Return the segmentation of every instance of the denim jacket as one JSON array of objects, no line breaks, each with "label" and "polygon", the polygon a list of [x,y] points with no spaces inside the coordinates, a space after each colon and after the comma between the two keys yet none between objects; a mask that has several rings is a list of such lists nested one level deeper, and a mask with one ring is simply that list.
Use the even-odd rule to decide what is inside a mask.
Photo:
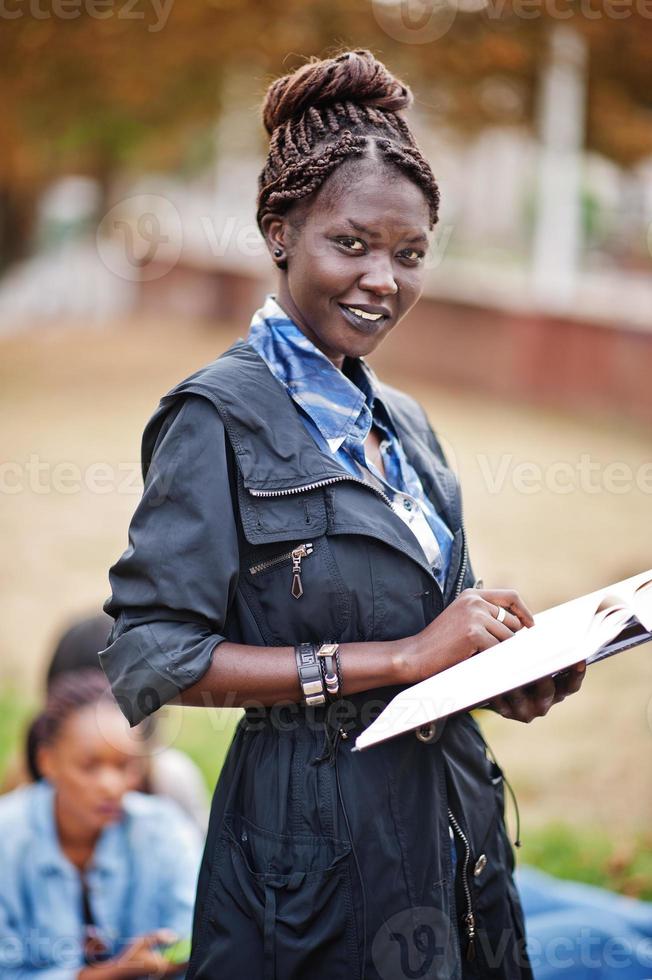
[{"label": "denim jacket", "polygon": [[[0,799],[0,975],[4,980],[37,977],[41,980],[74,980],[83,965],[81,938],[83,925],[80,874],[61,850],[56,830],[54,811],[55,792],[46,780],[18,788]],[[196,830],[175,803],[163,798],[132,792],[123,799],[124,818],[102,830],[86,875],[92,915],[101,937],[113,955],[119,953],[131,939],[161,927],[172,928],[182,939],[190,936],[201,844]]]}]

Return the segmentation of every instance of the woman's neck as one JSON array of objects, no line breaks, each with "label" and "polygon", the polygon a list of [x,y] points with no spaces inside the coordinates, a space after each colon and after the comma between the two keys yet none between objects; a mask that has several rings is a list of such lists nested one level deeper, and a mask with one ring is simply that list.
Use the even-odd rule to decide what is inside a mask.
[{"label": "woman's neck", "polygon": [[86,826],[74,814],[62,807],[58,796],[55,796],[55,821],[58,838],[61,849],[70,862],[81,869],[89,862],[100,834],[98,830]]}]

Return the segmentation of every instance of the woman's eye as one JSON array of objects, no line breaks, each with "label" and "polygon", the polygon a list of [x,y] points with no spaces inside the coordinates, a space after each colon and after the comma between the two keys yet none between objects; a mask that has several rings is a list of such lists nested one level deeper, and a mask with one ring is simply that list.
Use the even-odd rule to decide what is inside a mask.
[{"label": "woman's eye", "polygon": [[423,260],[425,254],[422,250],[409,248],[404,250],[401,254],[411,262],[417,263]]},{"label": "woman's eye", "polygon": [[352,237],[344,237],[338,239],[339,244],[341,244],[345,247],[353,251],[359,252],[364,251],[364,243],[359,239]]}]

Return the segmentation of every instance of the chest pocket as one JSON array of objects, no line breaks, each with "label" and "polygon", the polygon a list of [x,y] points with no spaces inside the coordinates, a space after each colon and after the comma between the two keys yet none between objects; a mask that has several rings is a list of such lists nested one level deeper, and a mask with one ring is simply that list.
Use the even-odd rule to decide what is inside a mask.
[{"label": "chest pocket", "polygon": [[339,641],[350,620],[351,596],[337,563],[327,533],[327,519],[324,495],[322,490],[271,497],[255,496],[239,485],[240,518],[244,540],[241,556],[240,590],[268,645],[293,645],[303,642]]}]

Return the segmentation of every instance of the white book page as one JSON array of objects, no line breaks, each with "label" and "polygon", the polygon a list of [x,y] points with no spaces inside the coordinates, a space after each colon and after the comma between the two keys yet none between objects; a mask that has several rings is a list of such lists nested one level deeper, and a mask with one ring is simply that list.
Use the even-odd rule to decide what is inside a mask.
[{"label": "white book page", "polygon": [[652,577],[647,577],[635,587],[632,607],[635,615],[643,625],[648,632],[652,631]]},{"label": "white book page", "polygon": [[646,583],[650,586],[641,590],[637,606],[644,605],[647,619],[652,611],[652,569],[615,584],[541,612],[534,616],[535,626],[521,630],[506,640],[399,693],[364,732],[356,740],[356,749],[360,749],[462,710],[481,704],[500,694],[565,669],[582,660],[588,659],[597,649],[617,636],[632,614],[635,590]]}]

